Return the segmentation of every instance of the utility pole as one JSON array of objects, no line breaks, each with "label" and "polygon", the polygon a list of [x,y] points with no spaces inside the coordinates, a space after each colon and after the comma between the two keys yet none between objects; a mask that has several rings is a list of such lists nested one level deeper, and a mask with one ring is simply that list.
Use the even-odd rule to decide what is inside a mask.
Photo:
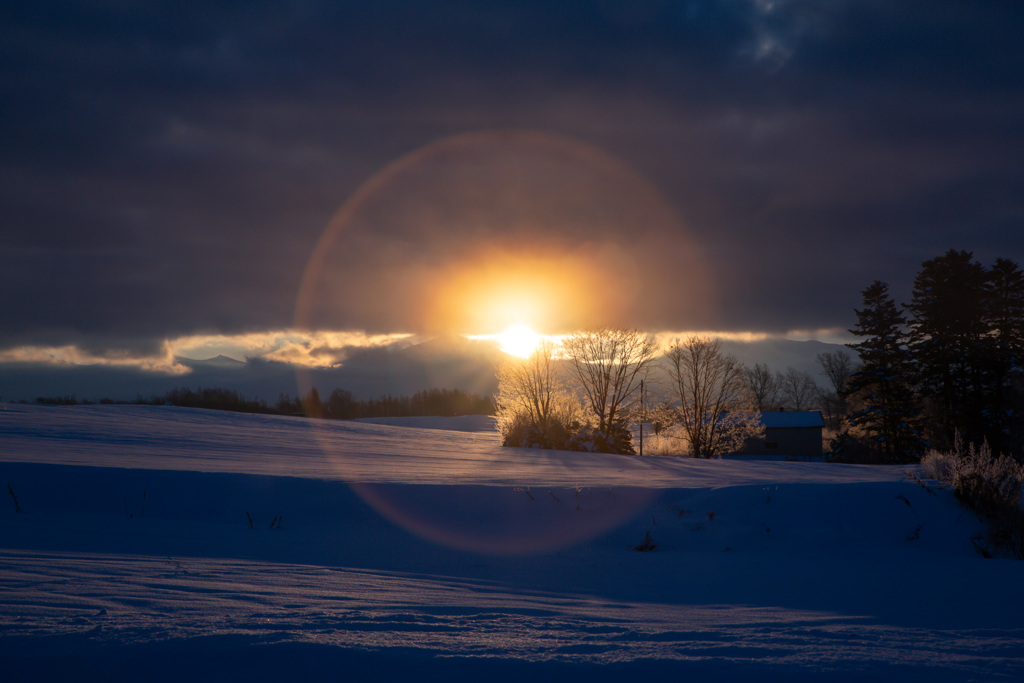
[{"label": "utility pole", "polygon": [[641,408],[640,437],[639,455],[643,457],[643,445],[644,425],[646,414],[645,415],[644,394],[644,381],[642,378],[640,382],[641,398],[640,396]]}]

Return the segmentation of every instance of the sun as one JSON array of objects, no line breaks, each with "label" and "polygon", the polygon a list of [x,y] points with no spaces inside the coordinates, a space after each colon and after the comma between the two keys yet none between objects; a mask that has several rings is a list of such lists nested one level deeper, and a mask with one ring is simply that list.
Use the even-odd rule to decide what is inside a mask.
[{"label": "sun", "polygon": [[516,324],[509,327],[494,337],[498,342],[501,350],[508,354],[522,358],[529,357],[542,341],[542,336],[526,325]]}]

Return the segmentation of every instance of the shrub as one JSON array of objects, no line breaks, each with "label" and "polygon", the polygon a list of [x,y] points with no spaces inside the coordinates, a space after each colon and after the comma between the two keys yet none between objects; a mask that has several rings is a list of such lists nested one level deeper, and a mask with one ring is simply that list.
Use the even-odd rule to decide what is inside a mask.
[{"label": "shrub", "polygon": [[931,450],[922,458],[921,462],[922,472],[926,478],[952,483],[955,475],[957,463],[957,457],[955,454]]},{"label": "shrub", "polygon": [[921,462],[925,476],[950,482],[958,499],[966,507],[974,511],[988,524],[991,549],[996,552],[1007,554],[1018,559],[1024,559],[1024,506],[1022,502],[1022,487],[1024,483],[1024,466],[1007,455],[994,456],[986,442],[978,449],[972,443],[965,448],[958,433],[955,438],[953,450],[948,453],[930,451]]},{"label": "shrub", "polygon": [[843,431],[836,434],[828,443],[828,459],[838,463],[879,464],[882,460],[878,454],[864,438],[856,436],[848,431]]},{"label": "shrub", "polygon": [[632,434],[622,422],[614,422],[608,427],[607,434],[594,427],[588,426],[581,427],[568,441],[567,450],[636,455],[632,442]]},{"label": "shrub", "polygon": [[499,409],[498,428],[502,436],[502,446],[636,455],[631,433],[623,422],[614,422],[606,432],[601,432],[598,428],[575,421],[568,423],[559,419],[553,419],[546,425],[542,425],[530,419],[529,415],[504,413]]},{"label": "shrub", "polygon": [[579,429],[577,424],[567,426],[558,420],[552,420],[545,426],[532,421],[528,416],[521,414],[517,415],[499,414],[498,427],[502,435],[502,446],[563,450],[572,450],[570,444],[571,430]]},{"label": "shrub", "polygon": [[661,456],[672,456],[677,457],[685,455],[687,444],[685,438],[676,427],[662,427],[659,434],[654,435],[648,434],[644,436],[644,451],[646,455]]},{"label": "shrub", "polygon": [[633,549],[639,552],[649,552],[654,550],[657,546],[657,545],[652,538],[649,530],[648,529],[642,542],[634,547]]}]

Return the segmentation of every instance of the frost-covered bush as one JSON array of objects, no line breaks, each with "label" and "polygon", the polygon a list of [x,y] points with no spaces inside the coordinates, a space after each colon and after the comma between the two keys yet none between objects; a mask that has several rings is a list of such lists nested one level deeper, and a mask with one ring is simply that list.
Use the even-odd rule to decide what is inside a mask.
[{"label": "frost-covered bush", "polygon": [[636,452],[632,444],[632,434],[623,423],[616,422],[609,427],[606,434],[594,427],[588,426],[581,427],[568,441],[567,450],[635,455]]},{"label": "frost-covered bush", "polygon": [[652,435],[647,433],[644,438],[644,451],[645,455],[662,456],[671,456],[676,457],[685,455],[687,450],[687,444],[685,436],[675,425],[661,428],[660,433]]},{"label": "frost-covered bush", "polygon": [[992,551],[1008,554],[1019,559],[1024,559],[1024,501],[1021,496],[1024,485],[1024,466],[1008,455],[994,456],[987,443],[978,448],[971,444],[965,449],[961,438],[957,434],[953,450],[947,453],[930,451],[921,462],[926,476],[948,482],[963,505],[974,511],[988,523]]},{"label": "frost-covered bush", "polygon": [[503,416],[499,415],[498,428],[502,436],[502,445],[510,447],[542,447],[539,443],[540,431],[535,423],[520,416],[514,416],[506,421],[501,420]]},{"label": "frost-covered bush", "polygon": [[922,472],[925,478],[943,481],[951,483],[955,475],[958,458],[953,453],[949,453],[931,450],[922,458],[921,463]]},{"label": "frost-covered bush", "polygon": [[508,421],[504,426],[500,427],[503,446],[623,454],[635,454],[631,432],[623,425],[616,422],[606,434],[594,427],[577,423],[566,426],[560,422],[551,422],[545,426],[540,425],[525,416],[519,416]]},{"label": "frost-covered bush", "polygon": [[496,398],[496,410],[497,426],[505,446],[553,449],[566,449],[570,435],[576,432],[584,419],[583,408],[579,397],[569,388],[566,376],[557,363],[555,346],[545,341],[527,359],[509,359],[500,366],[498,372],[499,383]]},{"label": "frost-covered bush", "polygon": [[546,425],[541,425],[524,415],[519,415],[507,420],[503,425],[499,420],[499,429],[503,437],[502,446],[565,450],[570,450],[569,445],[571,433],[568,427],[561,422],[553,420]]}]

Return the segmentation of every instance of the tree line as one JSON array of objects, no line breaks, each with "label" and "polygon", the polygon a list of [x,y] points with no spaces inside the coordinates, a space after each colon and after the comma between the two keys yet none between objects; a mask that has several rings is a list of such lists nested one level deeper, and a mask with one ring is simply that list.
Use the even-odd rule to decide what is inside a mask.
[{"label": "tree line", "polygon": [[495,412],[495,405],[492,397],[454,389],[434,389],[424,390],[411,395],[394,396],[387,394],[374,399],[359,400],[348,390],[334,389],[326,400],[321,400],[319,393],[314,386],[301,400],[296,398],[290,406],[291,412],[304,414],[311,417],[334,419],[352,419],[370,417],[454,416],[479,414],[492,416]]},{"label": "tree line", "polygon": [[969,443],[987,443],[994,452],[1024,453],[1024,330],[1024,274],[1016,263],[999,257],[989,268],[975,260],[971,251],[950,249],[946,254],[924,262],[914,279],[910,302],[900,306],[893,300],[886,282],[876,281],[862,291],[863,307],[855,310],[858,325],[850,331],[861,340],[849,345],[859,354],[860,366],[851,374],[845,396],[850,405],[845,431],[837,437],[833,450],[841,457],[896,462],[917,460],[928,449],[950,449],[959,437]]},{"label": "tree line", "polygon": [[[272,404],[263,399],[246,399],[238,391],[222,388],[189,388],[183,387],[146,399],[137,396],[133,401],[117,401],[107,398],[99,400],[100,404],[172,405],[184,407],[251,413],[294,415],[338,419],[353,419],[365,417],[450,416],[474,414],[494,415],[495,407],[492,397],[455,389],[428,389],[409,395],[385,395],[371,399],[357,399],[352,392],[342,389],[334,389],[326,401],[321,401],[317,390],[313,388],[302,398],[281,394],[276,402]],[[34,403],[52,405],[87,405],[95,402],[79,399],[72,395],[55,397],[37,397]]]},{"label": "tree line", "polygon": [[791,367],[784,371],[773,371],[766,363],[758,363],[749,367],[743,366],[743,374],[747,386],[754,396],[760,411],[805,410],[821,410],[826,426],[835,431],[840,427],[846,409],[846,385],[854,365],[853,357],[848,352],[837,350],[817,354],[816,361],[827,382],[823,385],[818,383],[811,373]]},{"label": "tree line", "polygon": [[829,384],[821,387],[810,373],[790,367],[784,372],[774,371],[761,362],[749,368],[722,349],[719,340],[697,336],[674,339],[666,350],[660,348],[653,336],[636,330],[605,328],[576,333],[559,343],[545,342],[527,359],[509,359],[498,368],[497,424],[505,445],[635,454],[642,443],[634,443],[633,429],[643,423],[675,449],[671,454],[713,457],[743,449],[749,441],[763,436],[762,411],[821,409],[827,424],[837,430],[846,405],[846,383],[853,367],[852,355],[841,350],[817,355],[817,361]]},{"label": "tree line", "polygon": [[976,261],[970,251],[951,250],[923,263],[915,278],[910,301],[902,306],[893,301],[886,283],[877,281],[862,291],[864,305],[854,311],[858,323],[849,331],[860,340],[847,345],[854,354],[839,350],[816,356],[826,385],[819,385],[809,373],[791,368],[781,373],[760,362],[749,368],[723,352],[715,339],[696,337],[675,340],[663,353],[652,336],[639,331],[606,328],[574,334],[558,344],[543,343],[529,359],[508,361],[498,369],[497,420],[505,445],[635,454],[630,427],[642,423],[680,435],[688,455],[710,457],[735,451],[760,433],[760,413],[771,409],[820,410],[831,433],[830,455],[839,460],[866,462],[906,462],[918,460],[929,449],[949,449],[959,437],[967,442],[986,443],[995,451],[1024,454],[1024,275],[1016,263],[1000,257],[989,268]]},{"label": "tree line", "polygon": [[[717,341],[696,336],[674,341],[666,355],[662,356],[654,336],[639,331],[610,327],[575,333],[557,344],[545,341],[527,359],[506,361],[498,370],[497,424],[505,445],[629,454],[637,454],[630,425],[651,422],[658,430],[679,428],[695,457],[711,457],[738,448],[746,440],[764,433],[756,398],[747,385],[742,365],[733,357],[722,352]],[[653,378],[657,377],[659,392],[650,391]]]}]

